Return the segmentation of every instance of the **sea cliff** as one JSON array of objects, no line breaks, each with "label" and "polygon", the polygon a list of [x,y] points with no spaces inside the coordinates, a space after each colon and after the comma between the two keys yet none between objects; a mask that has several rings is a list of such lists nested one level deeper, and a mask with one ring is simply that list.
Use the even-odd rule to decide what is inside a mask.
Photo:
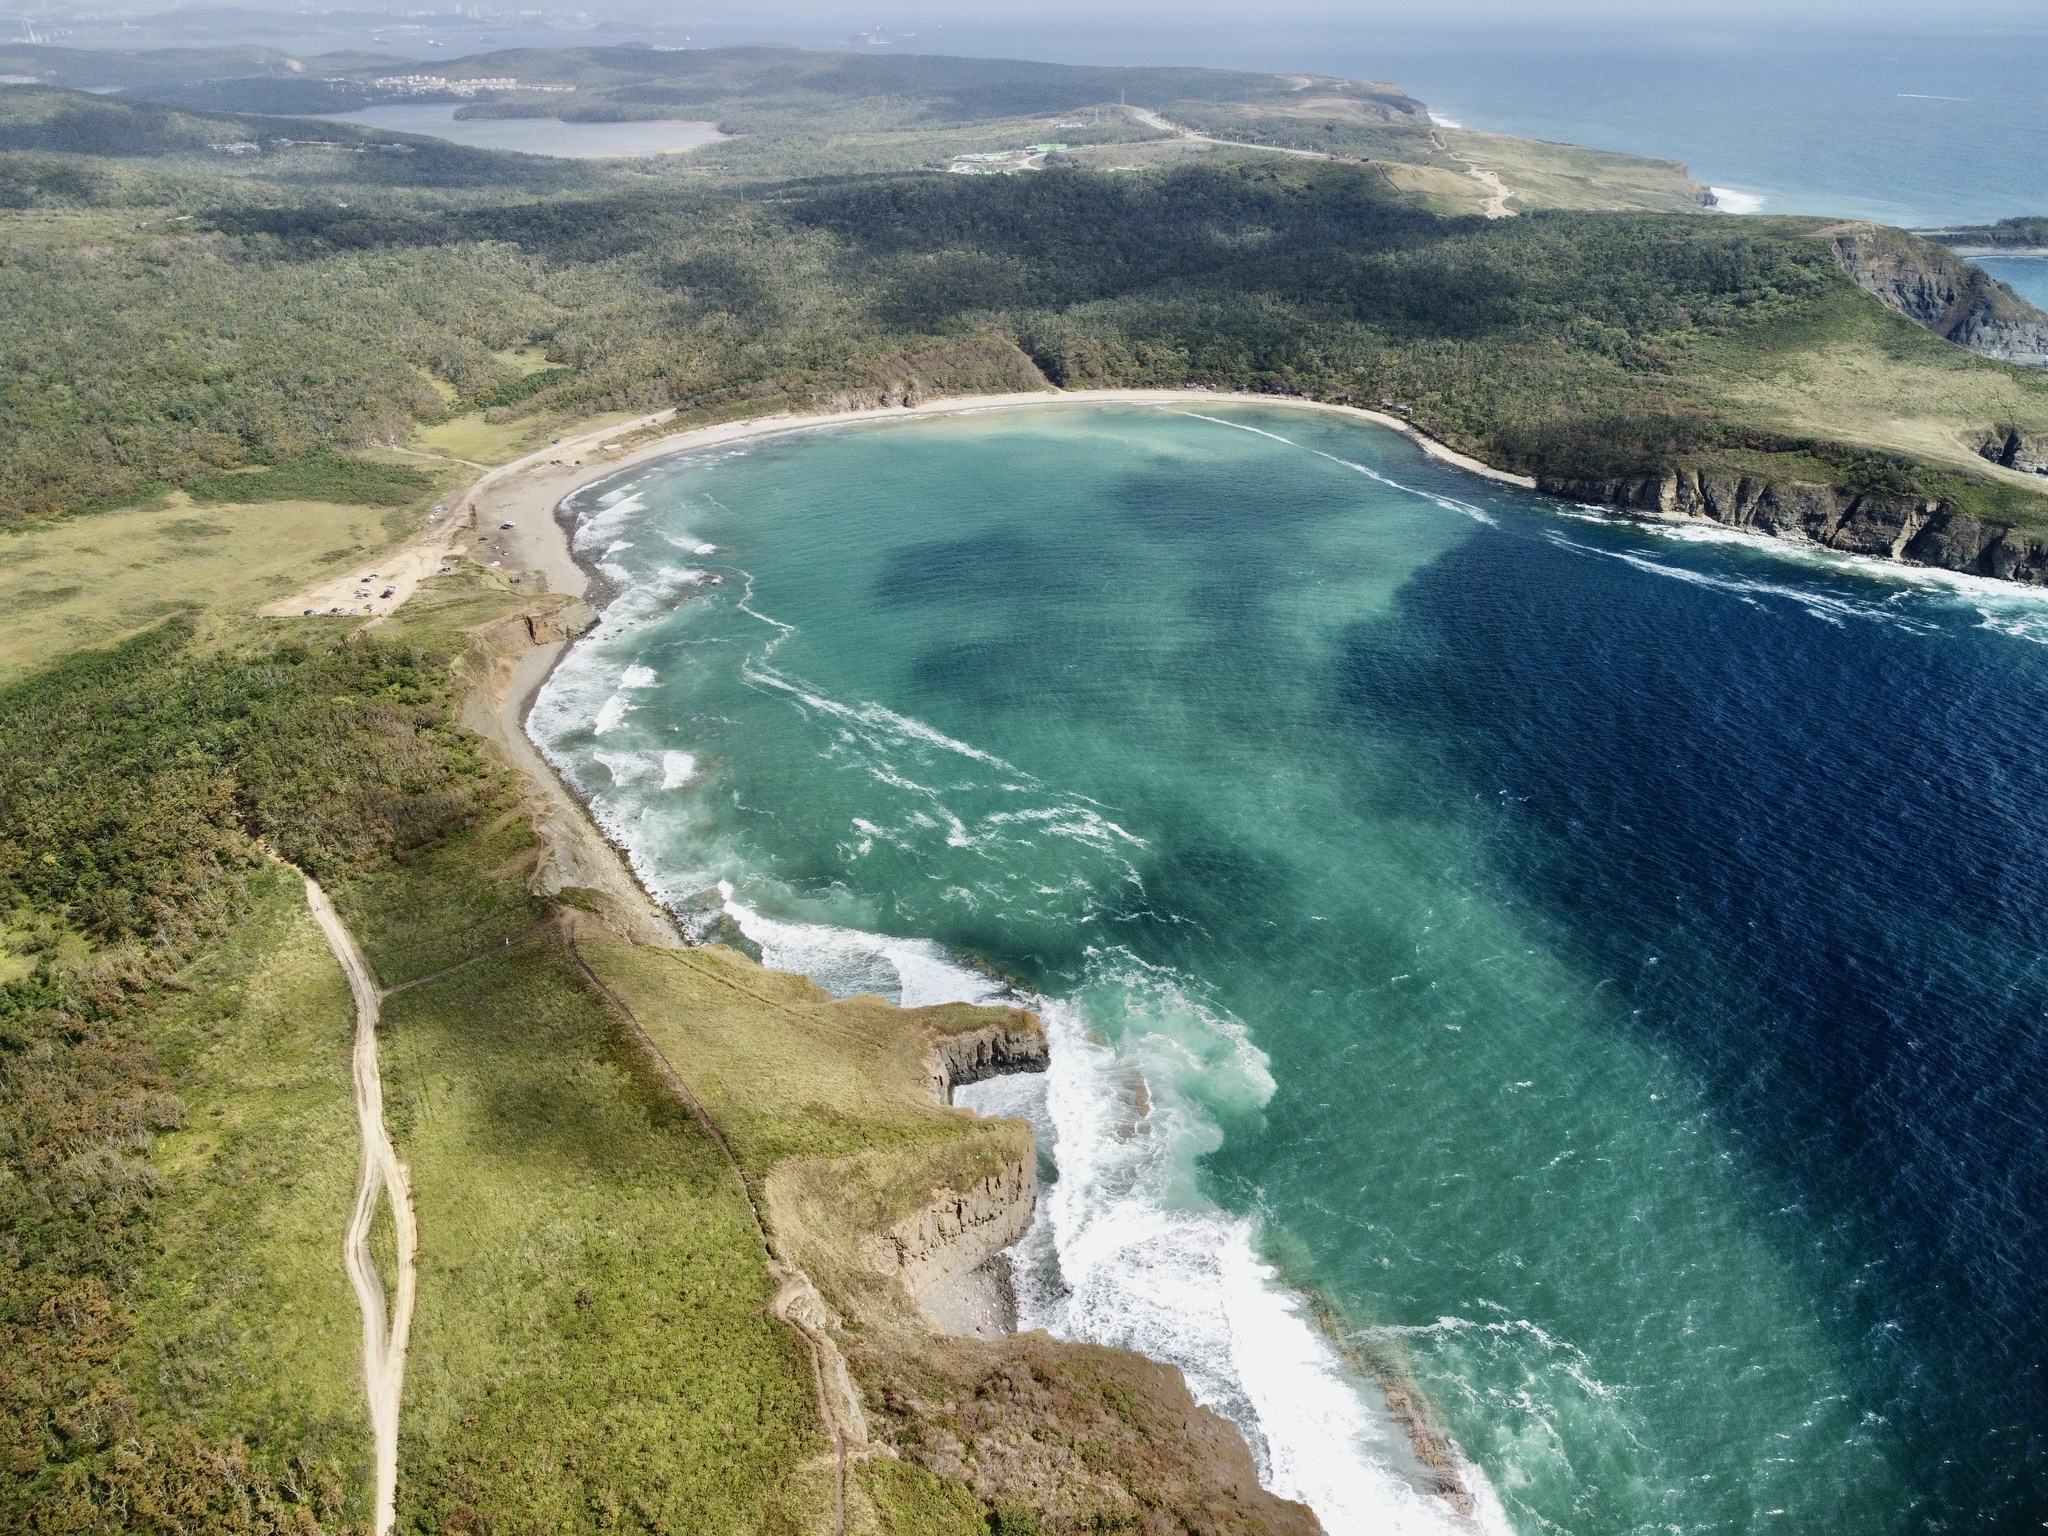
[{"label": "sea cliff", "polygon": [[1956,510],[1940,499],[1851,491],[1828,485],[1772,482],[1685,468],[1611,479],[1538,477],[1539,491],[1664,521],[1703,521],[1781,539],[1949,571],[2035,585],[2048,584],[2048,537]]},{"label": "sea cliff", "polygon": [[1982,356],[2025,366],[2048,368],[2048,315],[2018,296],[2010,288],[1945,247],[1902,231],[1861,223],[1832,225],[1815,233],[1829,241],[1840,269],[1867,292],[1931,331]]}]

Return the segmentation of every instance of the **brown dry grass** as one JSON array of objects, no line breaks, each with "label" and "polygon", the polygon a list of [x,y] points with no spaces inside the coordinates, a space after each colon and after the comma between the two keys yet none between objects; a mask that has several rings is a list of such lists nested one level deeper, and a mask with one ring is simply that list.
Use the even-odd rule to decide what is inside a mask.
[{"label": "brown dry grass", "polygon": [[247,609],[290,592],[307,579],[391,547],[410,533],[414,516],[407,510],[302,502],[198,507],[180,492],[154,507],[86,515],[0,532],[0,685],[37,670],[69,651],[122,639],[182,609]]}]

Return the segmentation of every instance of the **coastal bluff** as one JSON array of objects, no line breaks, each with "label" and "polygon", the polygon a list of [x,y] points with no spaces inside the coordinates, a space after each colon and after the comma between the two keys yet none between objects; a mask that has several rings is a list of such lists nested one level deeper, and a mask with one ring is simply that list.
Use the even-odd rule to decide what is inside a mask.
[{"label": "coastal bluff", "polygon": [[[577,952],[718,1130],[748,1191],[790,1306],[786,1310],[819,1359],[821,1411],[844,1446],[846,1527],[981,1531],[986,1509],[1030,1511],[1043,1531],[1200,1530],[1222,1536],[1311,1536],[1322,1529],[1310,1509],[1264,1490],[1246,1440],[1232,1422],[1196,1403],[1178,1370],[1123,1350],[1059,1341],[1043,1333],[947,1329],[928,1302],[976,1275],[1029,1228],[1037,1196],[1036,1145],[1028,1122],[984,1117],[947,1102],[952,1086],[1003,1071],[1044,1069],[1044,1026],[1026,1009],[953,1003],[906,1009],[874,996],[835,998],[804,976],[772,970],[725,944],[678,948],[628,942],[593,922],[579,930]],[[905,1525],[887,1516],[914,1503],[924,1523]]]},{"label": "coastal bluff", "polygon": [[1935,334],[1988,358],[2029,367],[2048,368],[2048,316],[1986,272],[1941,245],[1906,232],[1865,223],[1843,223],[1814,231],[1815,237],[1826,239],[1842,272],[1864,290]]},{"label": "coastal bluff", "polygon": [[1853,491],[1826,484],[1785,483],[1684,468],[1611,478],[1539,476],[1537,488],[1544,493],[1655,520],[1711,522],[1734,529],[1832,550],[2030,585],[2048,585],[2048,536],[1960,511],[1941,499]]}]

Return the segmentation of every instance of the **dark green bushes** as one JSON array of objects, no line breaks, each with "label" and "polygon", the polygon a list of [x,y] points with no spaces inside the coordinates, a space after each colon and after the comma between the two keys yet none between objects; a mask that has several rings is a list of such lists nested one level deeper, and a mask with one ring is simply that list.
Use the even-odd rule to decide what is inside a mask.
[{"label": "dark green bushes", "polygon": [[44,942],[33,969],[0,986],[0,1529],[46,1532],[182,1531],[315,1532],[341,1503],[327,1474],[179,1432],[146,1431],[118,1363],[133,1324],[127,1290],[148,1249],[157,1178],[147,1155],[156,1132],[182,1124],[184,1113],[147,1042],[147,1020],[185,960],[240,913],[259,835],[292,860],[332,878],[364,873],[435,844],[497,798],[496,781],[447,724],[449,674],[442,660],[394,645],[324,642],[229,652],[195,650],[188,625],[172,623],[109,651],[80,653],[0,696],[0,915],[18,933],[31,912],[91,941],[91,954],[58,965]]},{"label": "dark green bushes", "polygon": [[[449,382],[466,407],[572,413],[670,406],[705,419],[755,409],[857,404],[1014,382],[1014,370],[977,361],[1019,348],[1061,386],[1194,384],[1404,407],[1423,429],[1503,467],[1566,478],[1629,475],[1741,449],[1712,380],[1785,346],[1817,347],[1848,331],[1934,346],[1848,283],[1807,223],[1655,214],[1535,213],[1509,220],[1443,219],[1404,204],[1370,166],[1266,162],[1118,177],[1062,167],[1029,176],[898,175],[808,180],[735,194],[646,175],[542,199],[516,180],[458,197],[224,195],[209,212],[103,246],[0,245],[0,518],[46,512],[175,484],[212,496],[296,495],[290,474],[338,475],[333,447],[395,438],[450,408],[421,373]],[[493,352],[538,341],[559,366],[520,378]],[[355,470],[333,488],[375,503],[384,493]],[[32,180],[22,198],[58,196],[58,181]],[[268,463],[269,475],[221,475],[223,469]]]},{"label": "dark green bushes", "polygon": [[220,909],[235,874],[255,856],[250,838],[263,837],[284,856],[324,876],[340,875],[434,842],[469,815],[484,772],[471,747],[446,724],[445,669],[433,658],[387,645],[284,646],[246,656],[191,656],[185,626],[173,623],[109,651],[83,651],[0,696],[0,865],[0,912],[21,906],[61,914],[96,943],[177,942],[200,915]]},{"label": "dark green bushes", "polygon": [[244,504],[290,500],[312,500],[376,506],[399,506],[419,499],[434,487],[427,477],[405,466],[383,465],[339,455],[319,446],[300,456],[261,468],[261,473],[218,474],[190,482],[187,488],[196,502]]}]

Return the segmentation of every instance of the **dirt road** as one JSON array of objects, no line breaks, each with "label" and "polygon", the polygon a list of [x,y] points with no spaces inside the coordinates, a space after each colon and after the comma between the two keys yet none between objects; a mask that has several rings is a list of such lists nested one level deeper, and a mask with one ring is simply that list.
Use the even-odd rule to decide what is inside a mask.
[{"label": "dirt road", "polygon": [[1171,133],[1183,140],[1215,146],[1257,150],[1289,157],[1316,160],[1338,160],[1346,158],[1324,152],[1217,138],[1168,120],[1148,109],[1127,105],[1124,110],[1132,118],[1156,129]]},{"label": "dirt road", "polygon": [[[349,983],[357,1011],[352,1073],[364,1156],[344,1246],[345,1265],[362,1313],[364,1378],[375,1452],[375,1536],[388,1536],[395,1523],[398,1424],[410,1324],[415,1303],[417,1232],[407,1173],[385,1131],[376,1034],[382,996],[367,965],[323,888],[309,876],[303,876],[309,905]],[[389,1199],[396,1239],[396,1292],[387,1317],[386,1294],[370,1246],[370,1230],[381,1197]]]}]

